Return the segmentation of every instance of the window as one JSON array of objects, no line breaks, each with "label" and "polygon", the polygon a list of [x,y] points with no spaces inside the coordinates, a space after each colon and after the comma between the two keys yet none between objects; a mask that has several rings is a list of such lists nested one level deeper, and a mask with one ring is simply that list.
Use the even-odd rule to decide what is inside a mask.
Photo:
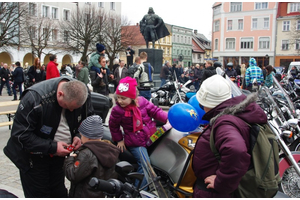
[{"label": "window", "polygon": [[177,41],[175,41],[179,43],[179,35],[177,35]]},{"label": "window", "polygon": [[58,19],[58,8],[52,8],[52,19]]},{"label": "window", "polygon": [[36,28],[31,26],[30,28],[29,26],[29,35],[31,39],[35,39],[36,37]]},{"label": "window", "polygon": [[43,6],[42,9],[43,11],[42,16],[45,17],[49,17],[49,7],[47,6]]},{"label": "window", "polygon": [[169,56],[170,52],[170,48],[167,48],[167,53]]},{"label": "window", "polygon": [[44,28],[42,29],[43,33],[42,32],[43,35],[42,36],[43,40],[49,40],[49,33],[48,28]]},{"label": "window", "polygon": [[300,30],[300,20],[297,20],[296,25],[296,30]]},{"label": "window", "polygon": [[29,3],[29,8],[28,12],[29,10],[29,15],[36,16],[36,4],[34,3]]},{"label": "window", "polygon": [[269,49],[270,45],[270,38],[268,37],[260,37],[259,40],[259,49]]},{"label": "window", "polygon": [[221,10],[221,5],[214,7],[213,10],[213,14],[216,15],[220,14]]},{"label": "window", "polygon": [[289,45],[288,40],[282,40],[282,50],[288,50],[289,49]]},{"label": "window", "polygon": [[290,3],[290,12],[299,12],[300,7],[300,3]]},{"label": "window", "polygon": [[257,29],[257,18],[253,18],[252,21],[252,29]]},{"label": "window", "polygon": [[231,4],[231,12],[238,12],[242,10],[242,2],[233,2],[229,3]]},{"label": "window", "polygon": [[110,8],[111,10],[115,10],[115,2],[110,2]]},{"label": "window", "polygon": [[296,50],[300,50],[300,40],[298,38],[295,42],[295,44],[296,46],[295,45]]},{"label": "window", "polygon": [[90,13],[85,13],[85,15],[84,22],[87,23],[90,21]]},{"label": "window", "polygon": [[253,49],[253,38],[241,38],[241,49]]},{"label": "window", "polygon": [[243,19],[239,19],[238,22],[238,30],[243,30]]},{"label": "window", "polygon": [[218,48],[218,39],[215,39],[214,51],[215,49],[217,52]]},{"label": "window", "polygon": [[1,23],[0,21],[0,34],[3,34],[4,23]]},{"label": "window", "polygon": [[64,10],[63,13],[63,19],[67,21],[69,20],[69,16],[70,12],[69,10]]},{"label": "window", "polygon": [[187,43],[187,37],[185,35],[185,43]]},{"label": "window", "polygon": [[181,43],[183,43],[183,36],[181,36]]},{"label": "window", "polygon": [[98,7],[103,8],[104,8],[104,2],[98,2]]},{"label": "window", "polygon": [[269,18],[264,18],[264,28],[267,29],[269,28]]},{"label": "window", "polygon": [[58,38],[58,30],[54,29],[52,31],[52,41],[56,41]]},{"label": "window", "polygon": [[232,30],[232,20],[228,20],[228,25],[227,30]]},{"label": "window", "polygon": [[267,9],[268,7],[268,2],[256,2],[255,5],[255,9]]},{"label": "window", "polygon": [[235,38],[227,38],[226,41],[226,49],[235,49]]},{"label": "window", "polygon": [[219,31],[220,21],[221,20],[216,20],[218,21],[214,21],[214,32],[215,32]]},{"label": "window", "polygon": [[85,4],[90,5],[91,5],[91,2],[85,2]]},{"label": "window", "polygon": [[64,42],[68,42],[69,38],[69,32],[68,31],[64,31]]},{"label": "window", "polygon": [[290,21],[283,21],[283,29],[281,30],[285,31],[289,31],[290,29]]}]

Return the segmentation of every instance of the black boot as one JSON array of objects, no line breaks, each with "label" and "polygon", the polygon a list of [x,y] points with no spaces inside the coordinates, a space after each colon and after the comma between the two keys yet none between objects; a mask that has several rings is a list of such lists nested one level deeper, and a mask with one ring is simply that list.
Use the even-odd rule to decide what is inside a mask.
[{"label": "black boot", "polygon": [[17,99],[16,95],[12,101],[16,101]]}]

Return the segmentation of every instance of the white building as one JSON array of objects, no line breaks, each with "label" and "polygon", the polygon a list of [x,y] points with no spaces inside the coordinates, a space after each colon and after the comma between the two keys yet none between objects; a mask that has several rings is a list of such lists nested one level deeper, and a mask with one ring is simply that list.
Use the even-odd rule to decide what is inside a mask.
[{"label": "white building", "polygon": [[[98,9],[102,9],[107,12],[111,13],[115,15],[121,15],[121,2],[27,2],[28,6],[28,11],[31,16],[38,16],[43,17],[51,20],[55,24],[59,24],[59,22],[70,19],[70,15],[72,11],[76,11],[77,8],[83,8],[86,6],[94,6]],[[24,44],[20,44],[17,46],[5,46],[0,48],[0,62],[4,62],[9,64],[13,63],[17,61],[21,62],[22,66],[25,66],[25,63],[28,63],[28,67],[32,65],[33,59],[32,49],[28,46],[24,46]],[[75,64],[81,59],[81,55],[72,53],[62,48],[52,47],[51,48],[47,48],[42,51],[47,53],[41,55],[41,63],[46,65],[49,61],[49,55],[53,54],[57,54],[57,60],[59,67],[64,64]],[[51,33],[51,38],[49,42],[50,43],[54,41],[59,42],[63,42],[65,36],[64,33],[60,34],[60,31],[53,29]],[[0,22],[0,24],[4,22]],[[1,25],[0,30],[1,32]]]}]

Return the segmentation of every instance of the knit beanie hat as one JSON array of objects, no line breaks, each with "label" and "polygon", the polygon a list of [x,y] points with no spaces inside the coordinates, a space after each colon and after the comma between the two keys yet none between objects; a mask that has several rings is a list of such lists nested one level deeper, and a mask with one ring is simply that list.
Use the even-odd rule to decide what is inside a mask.
[{"label": "knit beanie hat", "polygon": [[220,104],[221,103],[231,98],[231,87],[227,80],[221,76],[219,75],[213,75],[204,81],[196,95],[196,97],[199,103],[205,107],[209,108],[213,108]]},{"label": "knit beanie hat", "polygon": [[78,129],[79,132],[84,136],[90,139],[98,139],[103,137],[104,131],[102,123],[102,120],[100,116],[98,115],[93,115],[88,117],[83,121]]},{"label": "knit beanie hat", "polygon": [[251,58],[249,61],[249,65],[250,67],[253,66],[257,66],[257,62],[256,62],[255,58]]},{"label": "knit beanie hat", "polygon": [[97,43],[96,46],[98,52],[101,52],[106,49],[104,45],[99,43]]},{"label": "knit beanie hat", "polygon": [[130,77],[126,77],[122,79],[121,79],[118,86],[117,85],[116,93],[117,95],[121,95],[132,99],[136,99],[136,88],[137,84],[136,79]]}]

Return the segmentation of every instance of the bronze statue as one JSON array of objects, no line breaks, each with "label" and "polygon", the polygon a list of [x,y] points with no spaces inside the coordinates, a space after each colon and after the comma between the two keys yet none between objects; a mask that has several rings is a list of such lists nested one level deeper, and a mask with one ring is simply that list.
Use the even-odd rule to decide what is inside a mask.
[{"label": "bronze statue", "polygon": [[159,39],[164,37],[170,35],[170,34],[163,21],[159,16],[155,14],[153,9],[151,6],[148,11],[148,15],[147,13],[140,22],[140,31],[143,35],[146,42],[146,46],[148,49],[148,42],[151,41],[152,41],[153,47],[154,49],[155,41],[157,41]]}]

